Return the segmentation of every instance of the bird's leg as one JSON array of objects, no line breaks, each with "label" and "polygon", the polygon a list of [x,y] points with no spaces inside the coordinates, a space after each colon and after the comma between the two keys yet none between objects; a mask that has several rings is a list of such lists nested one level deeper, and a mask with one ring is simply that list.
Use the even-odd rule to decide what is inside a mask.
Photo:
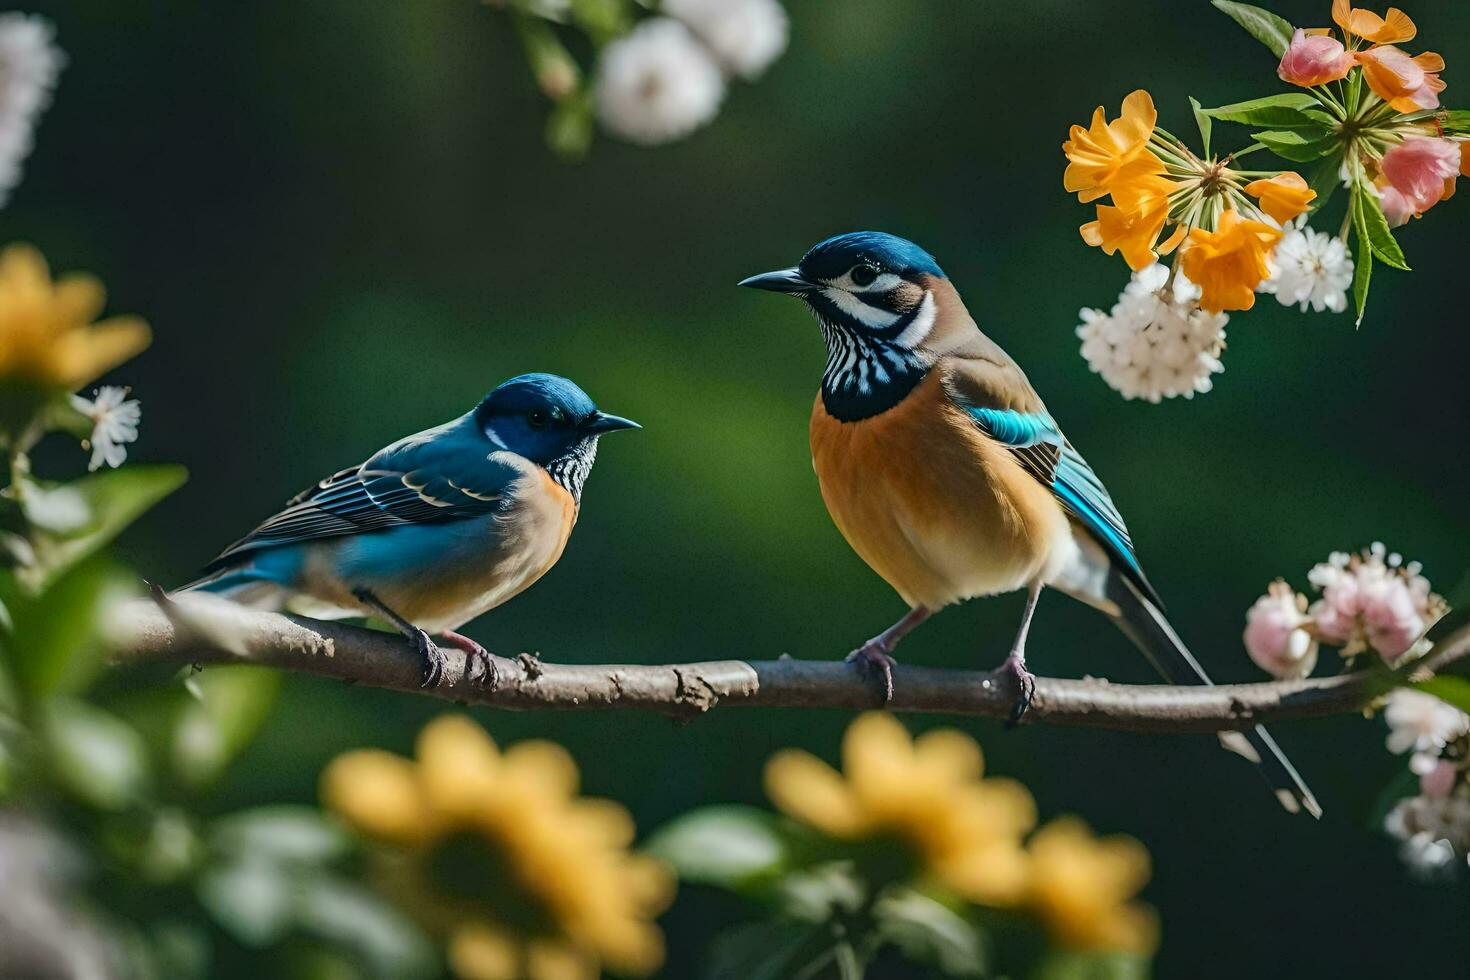
[{"label": "bird's leg", "polygon": [[994,674],[1009,674],[1020,691],[1008,722],[1012,726],[1018,724],[1028,709],[1035,692],[1036,678],[1025,666],[1025,647],[1030,625],[1042,590],[1042,585],[1038,580],[1029,585],[1026,605],[1020,625],[1011,650]]},{"label": "bird's leg", "polygon": [[892,672],[896,662],[890,654],[900,640],[931,615],[933,611],[922,606],[914,606],[900,620],[847,655],[846,662],[856,662],[865,668],[880,671],[884,682],[885,702],[892,700],[894,688]]},{"label": "bird's leg", "polygon": [[425,631],[413,624],[386,605],[369,588],[353,589],[353,595],[366,606],[386,619],[411,641],[424,664],[421,684],[422,688],[437,687],[443,679],[445,657]]},{"label": "bird's leg", "polygon": [[445,630],[438,635],[449,644],[463,651],[467,657],[466,674],[470,675],[473,664],[477,663],[482,667],[479,683],[493,690],[498,686],[498,673],[492,657],[484,647],[472,638],[451,630]]}]

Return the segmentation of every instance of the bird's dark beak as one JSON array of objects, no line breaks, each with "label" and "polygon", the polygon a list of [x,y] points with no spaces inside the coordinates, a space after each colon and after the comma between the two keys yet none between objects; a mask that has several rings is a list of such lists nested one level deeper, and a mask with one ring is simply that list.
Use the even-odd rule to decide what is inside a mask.
[{"label": "bird's dark beak", "polygon": [[580,426],[582,433],[590,435],[599,435],[614,431],[628,429],[640,429],[640,425],[632,420],[598,411],[589,416]]},{"label": "bird's dark beak", "polygon": [[739,286],[798,295],[814,289],[817,285],[804,277],[796,267],[756,275],[745,279],[738,283]]}]

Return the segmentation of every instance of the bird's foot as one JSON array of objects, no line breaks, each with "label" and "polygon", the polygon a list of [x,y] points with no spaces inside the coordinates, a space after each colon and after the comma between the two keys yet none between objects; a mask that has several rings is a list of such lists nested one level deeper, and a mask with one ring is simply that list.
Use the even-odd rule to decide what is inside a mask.
[{"label": "bird's foot", "polygon": [[446,661],[444,654],[425,631],[415,628],[408,634],[423,664],[421,688],[436,688],[442,683]]},{"label": "bird's foot", "polygon": [[897,661],[890,655],[891,645],[876,637],[867,641],[846,656],[845,662],[856,663],[865,671],[879,672],[883,681],[885,704],[893,699],[894,690],[893,671]]},{"label": "bird's foot", "polygon": [[992,676],[1005,679],[1017,689],[1017,698],[1010,715],[1006,723],[1007,727],[1013,727],[1020,723],[1029,707],[1035,694],[1036,676],[1025,667],[1024,655],[1016,651],[1012,651],[998,668],[991,672]]},{"label": "bird's foot", "polygon": [[466,656],[466,665],[465,674],[466,678],[475,678],[475,664],[479,665],[480,671],[476,679],[479,685],[494,690],[498,685],[498,672],[491,655],[483,646],[473,639],[457,632],[447,630],[440,633],[441,638],[450,645],[464,652]]}]

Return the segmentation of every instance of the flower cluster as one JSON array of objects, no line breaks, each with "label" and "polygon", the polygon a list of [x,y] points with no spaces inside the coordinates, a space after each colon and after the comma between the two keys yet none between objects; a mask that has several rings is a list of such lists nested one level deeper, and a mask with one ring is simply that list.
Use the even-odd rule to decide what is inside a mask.
[{"label": "flower cluster", "polygon": [[1200,291],[1185,274],[1156,263],[1134,272],[1127,287],[1108,313],[1092,308],[1082,308],[1077,334],[1082,341],[1081,351],[1090,368],[1127,399],[1142,398],[1154,403],[1180,395],[1189,398],[1212,389],[1212,376],[1224,370],[1220,358],[1224,348],[1228,314],[1207,312],[1198,306]]},{"label": "flower cluster", "polygon": [[1131,900],[1149,877],[1149,856],[1140,843],[1125,837],[1097,838],[1076,818],[1059,818],[1024,839],[1036,824],[1036,808],[1029,791],[1013,780],[984,776],[981,750],[972,738],[952,729],[934,730],[914,739],[890,713],[870,712],[855,720],[844,737],[842,774],[803,750],[783,750],[770,759],[765,773],[766,791],[776,806],[798,822],[836,840],[846,842],[894,841],[911,853],[918,877],[971,902],[1032,915],[1046,925],[1056,941],[1074,948],[1150,953],[1157,944],[1157,922],[1151,910]]},{"label": "flower cluster", "polygon": [[628,811],[609,801],[577,798],[578,769],[566,752],[554,743],[528,740],[501,753],[481,728],[462,716],[445,716],[429,724],[419,736],[415,762],[380,750],[356,750],[334,760],[321,776],[322,799],[362,834],[384,845],[381,873],[386,889],[431,931],[447,938],[450,966],[456,976],[470,980],[573,980],[596,977],[602,967],[624,975],[648,976],[663,963],[663,937],[651,921],[672,900],[673,882],[661,864],[627,850],[635,832]]},{"label": "flower cluster", "polygon": [[30,152],[37,118],[48,104],[59,74],[65,63],[65,56],[53,43],[53,30],[50,23],[39,17],[12,12],[0,15],[0,205],[4,204],[21,177],[21,165]]},{"label": "flower cluster", "polygon": [[1386,746],[1395,754],[1411,753],[1410,769],[1418,778],[1419,793],[1401,800],[1387,815],[1384,830],[1402,842],[1402,856],[1414,869],[1430,872],[1448,868],[1456,859],[1463,864],[1470,855],[1470,771],[1470,715],[1433,695],[1404,687],[1389,693],[1383,715],[1389,729]]},{"label": "flower cluster", "polygon": [[1316,664],[1318,642],[1339,647],[1342,656],[1349,659],[1371,650],[1390,666],[1424,653],[1424,633],[1448,610],[1444,599],[1432,591],[1417,562],[1407,562],[1377,542],[1358,554],[1336,553],[1312,568],[1306,577],[1319,595],[1314,602],[1279,580],[1248,609],[1243,639],[1248,654],[1258,666],[1279,679],[1306,677]]},{"label": "flower cluster", "polygon": [[[616,138],[646,146],[665,144],[688,136],[714,119],[725,96],[728,79],[757,80],[786,49],[789,28],[787,15],[779,0],[667,0],[657,5],[615,0],[604,3],[574,3],[569,0],[489,0],[497,5],[512,7],[518,33],[534,77],[543,94],[555,104],[545,134],[550,147],[566,158],[581,157],[590,146],[594,120]],[[599,54],[589,82],[562,36],[571,28],[584,34]],[[635,18],[635,9],[656,6],[660,9],[656,16]]]},{"label": "flower cluster", "polygon": [[[1207,109],[1192,100],[1202,152],[1160,126],[1153,98],[1143,89],[1129,94],[1115,120],[1099,105],[1088,126],[1074,125],[1062,146],[1067,162],[1062,185],[1095,208],[1095,219],[1079,226],[1084,242],[1123,257],[1136,275],[1172,253],[1173,272],[1197,286],[1197,295],[1181,305],[1177,295],[1161,296],[1157,305],[1188,321],[1192,306],[1208,314],[1251,309],[1259,292],[1302,310],[1345,312],[1350,290],[1361,323],[1374,261],[1407,271],[1407,263],[1392,231],[1453,195],[1457,178],[1469,172],[1470,114],[1441,109],[1443,58],[1431,51],[1411,56],[1396,46],[1416,36],[1414,21],[1397,8],[1382,15],[1335,0],[1331,10],[1342,40],[1321,29],[1297,29],[1271,12],[1242,3],[1216,4],[1278,55],[1277,76],[1300,90]],[[1199,356],[1184,367],[1167,359],[1177,348],[1135,342],[1130,318],[1084,311],[1084,358],[1124,396],[1158,398],[1206,390],[1218,356],[1199,335]],[[1336,236],[1305,226],[1341,185],[1351,194]],[[1214,121],[1254,126],[1251,143],[1231,153],[1211,154]],[[1293,164],[1315,163],[1310,180],[1291,169],[1244,169],[1241,160],[1264,149]],[[1131,375],[1169,379],[1163,383],[1137,382]]]}]

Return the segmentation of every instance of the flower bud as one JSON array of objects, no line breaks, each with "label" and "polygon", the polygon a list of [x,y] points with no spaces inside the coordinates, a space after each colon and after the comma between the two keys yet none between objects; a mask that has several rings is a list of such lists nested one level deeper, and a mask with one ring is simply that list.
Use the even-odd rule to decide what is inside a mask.
[{"label": "flower bud", "polygon": [[1294,679],[1307,676],[1315,666],[1317,654],[1317,642],[1304,627],[1309,621],[1305,614],[1306,600],[1279,579],[1271,585],[1267,594],[1260,597],[1247,612],[1247,624],[1242,637],[1249,656],[1261,668],[1278,679]]},{"label": "flower bud", "polygon": [[1353,66],[1354,59],[1341,42],[1328,35],[1309,35],[1300,28],[1295,31],[1278,67],[1278,76],[1286,82],[1303,87],[1309,87],[1344,78]]}]

